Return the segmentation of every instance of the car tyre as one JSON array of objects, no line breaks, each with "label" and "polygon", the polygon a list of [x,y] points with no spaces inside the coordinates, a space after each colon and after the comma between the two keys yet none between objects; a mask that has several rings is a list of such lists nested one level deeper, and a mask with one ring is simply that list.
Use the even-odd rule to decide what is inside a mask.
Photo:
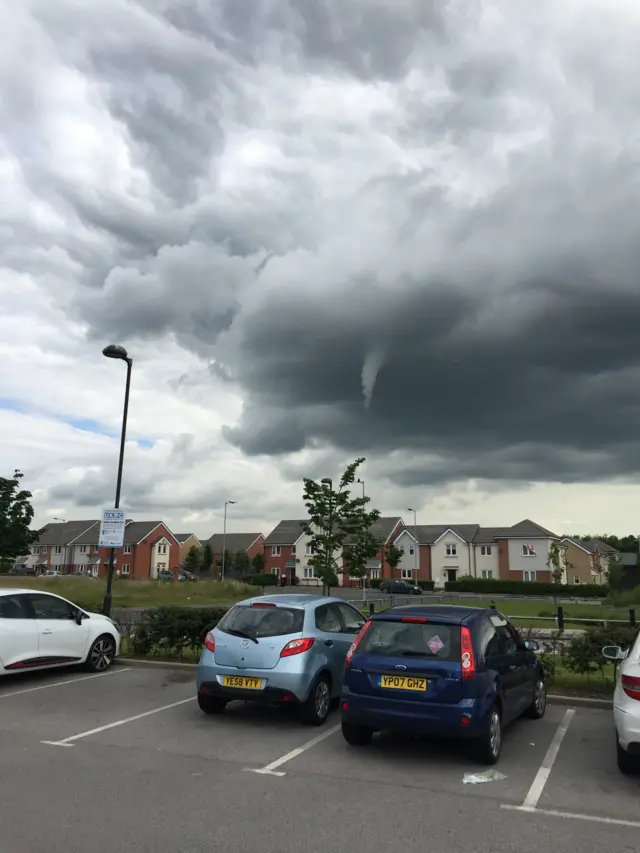
[{"label": "car tyre", "polygon": [[225,709],[227,704],[227,700],[217,697],[205,695],[198,693],[197,699],[199,707],[204,714],[211,715],[221,714]]},{"label": "car tyre", "polygon": [[366,746],[372,743],[373,730],[367,727],[343,721],[341,727],[344,740],[351,746]]},{"label": "car tyre", "polygon": [[301,719],[306,725],[317,726],[323,725],[327,721],[331,706],[331,685],[328,677],[324,675],[320,675],[315,682],[306,701],[301,705]]},{"label": "car tyre", "polygon": [[83,666],[85,670],[95,673],[99,673],[106,672],[114,661],[116,654],[116,641],[110,634],[105,634],[98,637],[92,644]]},{"label": "car tyre", "polygon": [[498,705],[494,705],[491,711],[487,725],[484,734],[476,740],[476,752],[478,760],[483,764],[495,765],[498,761],[500,756],[502,741],[502,719],[500,709]]},{"label": "car tyre", "polygon": [[540,676],[536,681],[534,696],[533,701],[525,713],[530,719],[541,719],[545,715],[547,701],[545,680]]},{"label": "car tyre", "polygon": [[618,768],[623,775],[634,775],[640,773],[640,761],[636,756],[629,754],[621,745],[617,733],[616,734],[616,755]]}]

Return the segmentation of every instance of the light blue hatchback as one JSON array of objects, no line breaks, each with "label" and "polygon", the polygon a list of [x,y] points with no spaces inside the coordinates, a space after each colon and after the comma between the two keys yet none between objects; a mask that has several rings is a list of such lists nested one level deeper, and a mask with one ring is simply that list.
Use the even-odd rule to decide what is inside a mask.
[{"label": "light blue hatchback", "polygon": [[310,725],[321,725],[327,720],[332,700],[340,695],[346,654],[366,620],[360,611],[347,602],[329,597],[288,594],[257,597],[240,602],[232,607],[206,637],[196,676],[198,704],[207,715],[221,713],[230,701],[237,700],[277,704],[293,703],[300,706],[303,721]]}]

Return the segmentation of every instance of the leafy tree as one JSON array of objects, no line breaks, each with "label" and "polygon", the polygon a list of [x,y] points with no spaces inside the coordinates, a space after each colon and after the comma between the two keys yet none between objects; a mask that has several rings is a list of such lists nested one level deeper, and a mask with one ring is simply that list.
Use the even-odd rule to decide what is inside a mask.
[{"label": "leafy tree", "polygon": [[256,573],[260,573],[264,570],[265,564],[265,558],[263,552],[257,552],[251,560],[251,564]]},{"label": "leafy tree", "polygon": [[386,548],[386,561],[391,570],[391,577],[394,578],[396,574],[399,564],[403,556],[403,551],[398,548],[392,543]]},{"label": "leafy tree", "polygon": [[229,567],[234,574],[239,577],[243,577],[250,572],[251,566],[250,558],[245,550],[241,550],[231,555],[230,560],[230,565]]},{"label": "leafy tree", "polygon": [[553,582],[557,584],[561,584],[563,580],[564,568],[569,566],[569,564],[565,562],[564,551],[556,542],[552,542],[550,546],[547,564],[550,570]]},{"label": "leafy tree", "polygon": [[376,556],[380,549],[382,544],[381,540],[373,534],[369,528],[363,528],[356,534],[350,538],[345,547],[343,556],[348,563],[344,570],[349,576],[359,578],[362,583],[366,577],[367,569],[367,561]]},{"label": "leafy tree", "polygon": [[38,538],[41,531],[31,531],[30,526],[34,513],[30,500],[32,496],[31,492],[19,488],[23,475],[19,470],[15,470],[12,478],[0,477],[0,564],[5,570],[9,568],[9,564],[18,557],[28,554],[32,545]]},{"label": "leafy tree", "polygon": [[201,568],[201,572],[206,573],[210,571],[213,565],[214,559],[212,550],[211,546],[208,541],[204,546],[202,554]]},{"label": "leafy tree", "polygon": [[586,535],[572,536],[572,538],[582,541],[598,540],[623,553],[638,553],[639,547],[638,536],[631,534],[623,537],[619,537],[615,535],[608,534],[594,535]]},{"label": "leafy tree", "polygon": [[621,563],[618,555],[610,555],[607,559],[607,567],[605,571],[606,580],[611,590],[615,592],[620,590],[622,587],[622,582],[624,573],[624,569]]},{"label": "leafy tree", "polygon": [[188,551],[184,561],[184,568],[188,571],[194,573],[198,573],[202,563],[202,556],[200,550],[197,545],[192,545]]},{"label": "leafy tree", "polygon": [[[349,547],[356,545],[356,571],[360,571],[364,553],[374,545],[367,535],[372,525],[380,516],[377,510],[367,510],[368,497],[352,498],[350,488],[354,482],[358,468],[366,460],[358,458],[346,468],[336,489],[330,479],[326,478],[318,482],[308,478],[304,479],[303,497],[309,516],[308,522],[303,523],[303,530],[310,538],[309,542],[313,554],[307,562],[314,570],[315,576],[322,581],[325,592],[337,583],[337,568],[336,557],[341,554],[345,543],[349,543]],[[374,556],[379,546],[377,542]]]}]

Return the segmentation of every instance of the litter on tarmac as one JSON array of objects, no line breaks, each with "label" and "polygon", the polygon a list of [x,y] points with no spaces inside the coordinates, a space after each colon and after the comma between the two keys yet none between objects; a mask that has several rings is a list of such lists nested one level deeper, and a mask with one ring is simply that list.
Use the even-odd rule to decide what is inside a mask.
[{"label": "litter on tarmac", "polygon": [[488,782],[504,780],[508,777],[496,770],[488,770],[480,773],[465,773],[463,777],[463,784],[478,784]]}]

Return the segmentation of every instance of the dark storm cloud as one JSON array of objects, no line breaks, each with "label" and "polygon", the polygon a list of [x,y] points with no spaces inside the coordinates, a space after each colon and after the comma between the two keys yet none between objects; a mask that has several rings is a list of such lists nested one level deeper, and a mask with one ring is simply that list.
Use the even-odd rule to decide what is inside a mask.
[{"label": "dark storm cloud", "polygon": [[[113,190],[107,178],[88,181],[62,168],[42,140],[47,126],[32,100],[40,78],[31,66],[20,83],[22,122],[39,130],[24,149],[25,134],[11,127],[9,149],[20,159],[25,183],[73,223],[59,241],[78,268],[73,309],[96,334],[126,340],[172,334],[245,396],[244,412],[225,436],[248,454],[279,454],[320,446],[384,460],[397,450],[386,476],[405,486],[474,479],[582,481],[638,475],[640,319],[640,180],[635,57],[640,28],[624,2],[541,3],[534,9],[509,2],[475,3],[422,0],[229,0],[126,4],[33,3],[37,18],[65,65],[84,76],[94,101],[118,130],[136,176]],[[42,230],[25,215],[11,225],[27,246],[8,255],[13,268],[35,268],[29,245]]]}]

